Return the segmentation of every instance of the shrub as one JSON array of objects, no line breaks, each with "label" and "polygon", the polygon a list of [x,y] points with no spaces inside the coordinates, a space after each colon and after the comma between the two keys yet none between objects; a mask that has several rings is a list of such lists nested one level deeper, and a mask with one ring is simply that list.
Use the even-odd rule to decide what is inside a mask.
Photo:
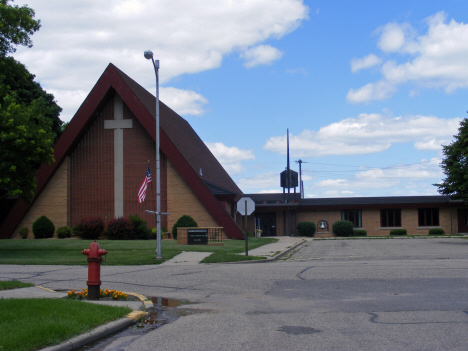
[{"label": "shrub", "polygon": [[390,235],[407,235],[407,230],[405,229],[395,229],[390,231]]},{"label": "shrub", "polygon": [[367,236],[367,231],[363,230],[355,230],[357,229],[353,230],[353,236]]},{"label": "shrub", "polygon": [[71,232],[70,228],[66,226],[61,226],[63,227],[59,227],[56,232],[57,233],[57,237],[61,239],[66,238],[70,238],[71,236]]},{"label": "shrub", "polygon": [[22,239],[26,239],[29,233],[29,228],[25,227],[23,227],[18,230],[18,232],[19,234]]},{"label": "shrub", "polygon": [[134,236],[133,225],[131,221],[122,217],[110,219],[107,225],[106,235],[108,239],[113,240],[131,240]]},{"label": "shrub", "polygon": [[82,239],[97,240],[102,233],[104,229],[104,220],[100,217],[93,217],[89,218],[82,219],[78,224],[77,229],[77,233]]},{"label": "shrub", "polygon": [[194,219],[190,216],[188,215],[184,215],[178,219],[174,225],[172,229],[172,235],[174,239],[177,239],[177,228],[180,227],[198,227],[198,225]]},{"label": "shrub", "polygon": [[71,236],[78,236],[79,234],[78,225],[72,225],[74,226],[70,227],[71,232]]},{"label": "shrub", "polygon": [[332,226],[332,230],[335,235],[341,237],[349,237],[353,235],[353,223],[349,221],[341,220],[340,221],[336,221]]},{"label": "shrub", "polygon": [[314,222],[310,221],[306,221],[302,222],[299,222],[297,226],[297,229],[300,236],[305,236],[312,237],[314,234],[316,230],[316,226]]},{"label": "shrub", "polygon": [[[157,227],[153,227],[152,229],[151,227],[151,237],[152,239],[156,239],[157,237]],[[162,227],[161,225],[161,234],[166,233],[168,233],[168,231],[166,227]]]},{"label": "shrub", "polygon": [[130,215],[129,219],[131,222],[133,226],[133,239],[140,240],[147,240],[151,238],[151,231],[148,227],[146,221],[141,218],[137,215]]},{"label": "shrub", "polygon": [[51,238],[53,235],[55,231],[55,227],[51,220],[45,216],[41,216],[33,223],[32,228],[33,233],[35,238],[37,239],[46,238]]},{"label": "shrub", "polygon": [[445,235],[445,231],[443,229],[439,228],[432,228],[434,229],[430,229],[428,234],[431,235]]}]

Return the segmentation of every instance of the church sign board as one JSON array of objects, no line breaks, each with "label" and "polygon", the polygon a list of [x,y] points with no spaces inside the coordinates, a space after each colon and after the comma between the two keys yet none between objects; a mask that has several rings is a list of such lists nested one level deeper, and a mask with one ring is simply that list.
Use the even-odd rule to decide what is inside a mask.
[{"label": "church sign board", "polygon": [[187,244],[190,245],[207,245],[208,243],[208,229],[187,229]]}]

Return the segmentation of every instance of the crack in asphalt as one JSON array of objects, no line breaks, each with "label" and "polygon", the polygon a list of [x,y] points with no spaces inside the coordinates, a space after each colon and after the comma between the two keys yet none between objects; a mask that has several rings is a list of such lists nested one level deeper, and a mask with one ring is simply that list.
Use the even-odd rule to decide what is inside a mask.
[{"label": "crack in asphalt", "polygon": [[299,272],[296,276],[296,278],[298,278],[302,280],[306,280],[306,279],[300,276],[302,274],[309,270],[309,269],[314,268],[315,268],[315,266],[311,266],[307,268],[306,268]]}]

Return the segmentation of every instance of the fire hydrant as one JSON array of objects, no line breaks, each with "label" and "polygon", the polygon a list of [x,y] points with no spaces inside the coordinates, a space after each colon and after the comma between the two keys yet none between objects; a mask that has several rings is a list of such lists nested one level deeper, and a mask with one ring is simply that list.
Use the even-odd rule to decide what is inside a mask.
[{"label": "fire hydrant", "polygon": [[88,287],[88,300],[99,300],[100,296],[100,287],[101,283],[100,276],[100,271],[102,259],[102,256],[107,254],[107,251],[99,248],[99,244],[95,241],[91,244],[89,249],[85,249],[81,252],[89,257],[87,258],[88,264],[88,279],[87,283]]}]

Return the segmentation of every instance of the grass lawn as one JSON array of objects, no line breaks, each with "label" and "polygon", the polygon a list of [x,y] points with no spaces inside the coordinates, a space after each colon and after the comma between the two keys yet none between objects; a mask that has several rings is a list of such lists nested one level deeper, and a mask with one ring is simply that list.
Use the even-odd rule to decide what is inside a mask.
[{"label": "grass lawn", "polygon": [[34,284],[30,283],[24,283],[19,281],[13,280],[15,281],[0,281],[0,290],[6,290],[18,288],[22,288],[35,286]]},{"label": "grass lawn", "polygon": [[1,299],[0,304],[1,317],[0,322],[0,351],[23,351],[36,350],[44,347],[58,344],[68,339],[89,331],[98,326],[123,317],[130,313],[131,309],[124,307],[104,306],[68,299]]},{"label": "grass lawn", "polygon": [[[27,240],[19,239],[1,240],[0,255],[0,264],[41,265],[87,265],[87,260],[81,251],[90,247],[92,240],[57,239],[33,239]],[[156,259],[156,240],[133,240],[129,241],[109,240],[98,240],[100,248],[109,252],[104,258],[103,265],[137,265],[158,264],[163,262]],[[245,242],[241,240],[225,240],[223,246],[189,245],[177,245],[176,240],[162,240],[162,252],[163,260],[167,260],[184,251],[212,252],[217,253],[219,258],[223,254],[245,253]],[[273,238],[249,238],[249,250],[278,240]],[[216,262],[227,262],[225,261],[212,261]]]}]

